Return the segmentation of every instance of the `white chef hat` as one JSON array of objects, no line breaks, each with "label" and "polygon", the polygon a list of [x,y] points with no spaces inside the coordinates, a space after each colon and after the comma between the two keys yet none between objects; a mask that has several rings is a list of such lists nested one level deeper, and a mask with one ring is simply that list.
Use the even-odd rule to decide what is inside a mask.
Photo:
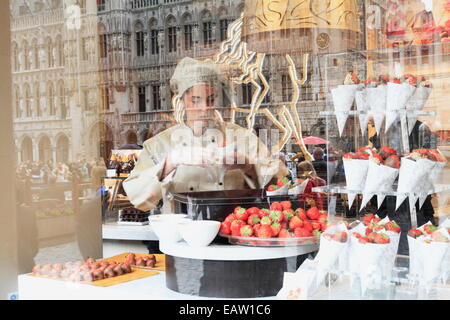
[{"label": "white chef hat", "polygon": [[231,93],[229,81],[225,77],[218,64],[209,59],[201,61],[186,57],[179,62],[170,81],[171,90],[181,98],[187,90],[197,85],[201,85],[206,84],[211,85],[220,90],[223,90],[223,92],[231,102]]}]

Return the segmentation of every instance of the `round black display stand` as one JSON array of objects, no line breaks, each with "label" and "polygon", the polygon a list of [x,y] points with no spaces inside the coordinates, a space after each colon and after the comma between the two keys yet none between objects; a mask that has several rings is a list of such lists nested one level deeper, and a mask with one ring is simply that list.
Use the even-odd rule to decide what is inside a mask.
[{"label": "round black display stand", "polygon": [[[202,259],[194,254],[192,258],[184,251],[182,255],[172,254],[175,250],[166,250],[171,252],[166,252],[166,287],[172,290],[184,294],[202,297],[219,298],[259,298],[276,296],[283,284],[284,272],[295,272],[303,261],[310,255],[311,251],[303,254],[269,259],[259,258],[251,258],[243,260],[238,260],[240,255],[236,254],[236,259],[231,259],[224,254],[224,260],[220,259],[220,245],[216,245],[217,259]],[[292,254],[290,250],[286,255]],[[234,247],[228,245],[222,247]],[[206,253],[206,257],[210,255]]]}]

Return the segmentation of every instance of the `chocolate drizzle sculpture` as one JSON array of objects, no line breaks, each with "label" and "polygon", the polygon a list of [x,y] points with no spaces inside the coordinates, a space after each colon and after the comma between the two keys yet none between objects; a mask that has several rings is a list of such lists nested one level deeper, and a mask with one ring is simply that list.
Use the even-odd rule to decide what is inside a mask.
[{"label": "chocolate drizzle sculpture", "polygon": [[[283,133],[280,143],[274,147],[271,152],[279,152],[293,135],[296,139],[306,159],[312,161],[312,156],[307,150],[302,137],[302,128],[297,106],[300,96],[300,87],[305,84],[308,79],[307,75],[309,54],[316,53],[337,52],[350,47],[356,48],[359,30],[359,14],[355,0],[287,0],[283,1],[267,0],[246,0],[243,15],[231,24],[228,29],[227,38],[221,45],[220,53],[215,57],[217,63],[234,67],[240,70],[241,74],[232,80],[237,84],[252,84],[256,89],[252,97],[250,109],[238,108],[234,105],[232,109],[232,122],[236,112],[247,113],[247,126],[249,130],[254,127],[256,114],[262,113],[268,117]],[[268,108],[259,109],[270,88],[269,84],[262,71],[265,59],[267,54],[274,55],[284,55],[289,66],[289,74],[293,87],[293,95],[289,107],[283,106],[278,109],[276,117]],[[303,76],[299,80],[295,63],[289,54],[303,54]],[[341,47],[344,41],[330,41],[331,38],[340,39],[345,39],[346,48]]]}]

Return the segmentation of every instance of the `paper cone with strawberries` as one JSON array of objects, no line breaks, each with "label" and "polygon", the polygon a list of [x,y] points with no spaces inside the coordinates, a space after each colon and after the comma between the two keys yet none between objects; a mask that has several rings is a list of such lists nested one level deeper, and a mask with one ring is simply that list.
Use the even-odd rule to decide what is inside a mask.
[{"label": "paper cone with strawberries", "polygon": [[321,235],[320,242],[320,248],[318,253],[314,260],[317,261],[317,283],[323,281],[327,273],[332,270],[334,266],[337,262],[340,254],[348,244],[349,239],[348,232],[344,224],[338,224],[338,225],[330,227]]},{"label": "paper cone with strawberries", "polygon": [[384,121],[386,111],[387,85],[379,85],[376,87],[370,87],[366,88],[367,99],[369,103],[370,109],[370,114],[373,119],[377,134],[380,134],[383,121]]},{"label": "paper cone with strawberries", "polygon": [[399,173],[400,163],[395,150],[388,147],[381,147],[380,151],[376,152],[373,152],[369,162],[369,166],[366,180],[363,192],[363,198],[360,210],[364,208],[373,196],[377,194],[377,204],[379,209],[383,202],[387,192],[393,191],[393,185]]},{"label": "paper cone with strawberries", "polygon": [[269,185],[266,191],[267,196],[271,196],[286,195],[288,194],[290,186],[290,182],[288,178],[284,177],[285,178],[281,177],[277,179],[276,184],[272,185]]},{"label": "paper cone with strawberries", "polygon": [[393,124],[394,124],[398,117],[398,111],[403,108],[404,108],[407,102],[414,92],[416,88],[408,83],[406,82],[401,83],[401,81],[396,77],[387,83],[386,104],[386,120],[385,131],[386,133]]},{"label": "paper cone with strawberries", "polygon": [[[363,189],[365,184],[366,179],[369,166],[369,159],[349,158],[344,156],[343,162],[344,164],[345,176],[346,182],[346,186],[348,190],[353,190],[358,191]],[[349,192],[348,195],[348,207],[351,208],[354,201],[357,195],[357,192],[353,193]]]},{"label": "paper cone with strawberries", "polygon": [[331,90],[332,98],[336,117],[340,136],[342,135],[348,116],[348,112],[350,111],[354,101],[355,95],[357,89],[357,85],[341,85]]},{"label": "paper cone with strawberries", "polygon": [[422,207],[427,198],[429,194],[433,193],[434,187],[434,182],[438,180],[443,170],[447,164],[447,160],[439,150],[435,149],[414,149],[411,154],[417,157],[421,157],[434,164],[433,165],[423,178],[420,188],[418,188],[417,193],[419,193],[419,209]]},{"label": "paper cone with strawberries", "polygon": [[[415,193],[419,191],[424,186],[423,183],[428,177],[436,163],[427,159],[419,159],[415,160],[413,157],[403,157],[401,160],[401,165],[399,175],[398,187],[397,192],[404,194],[398,195],[396,199],[396,206],[395,210],[397,210],[403,202],[408,196],[407,193]],[[414,197],[412,194],[411,196],[414,201]]]},{"label": "paper cone with strawberries", "polygon": [[[416,89],[412,95],[406,103],[406,109],[410,111],[419,111],[423,109],[432,91],[432,87],[428,86],[422,85],[418,85]],[[416,122],[418,117],[413,113],[408,113],[407,118],[408,128],[409,134],[411,134]]]},{"label": "paper cone with strawberries", "polygon": [[360,112],[358,116],[360,125],[360,128],[362,136],[366,136],[367,132],[369,118],[369,114],[370,106],[367,99],[367,93],[365,89],[365,88],[361,90],[357,90],[355,94],[355,99],[357,110]]}]

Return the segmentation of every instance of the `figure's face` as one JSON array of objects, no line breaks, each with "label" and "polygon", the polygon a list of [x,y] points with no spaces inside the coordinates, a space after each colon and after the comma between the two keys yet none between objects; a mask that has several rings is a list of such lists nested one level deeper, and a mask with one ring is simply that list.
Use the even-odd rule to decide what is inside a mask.
[{"label": "figure's face", "polygon": [[212,120],[214,117],[215,95],[215,88],[210,85],[197,85],[187,90],[183,96],[183,101],[186,108],[186,117],[188,122],[202,122],[205,127],[207,126],[208,120]]}]

